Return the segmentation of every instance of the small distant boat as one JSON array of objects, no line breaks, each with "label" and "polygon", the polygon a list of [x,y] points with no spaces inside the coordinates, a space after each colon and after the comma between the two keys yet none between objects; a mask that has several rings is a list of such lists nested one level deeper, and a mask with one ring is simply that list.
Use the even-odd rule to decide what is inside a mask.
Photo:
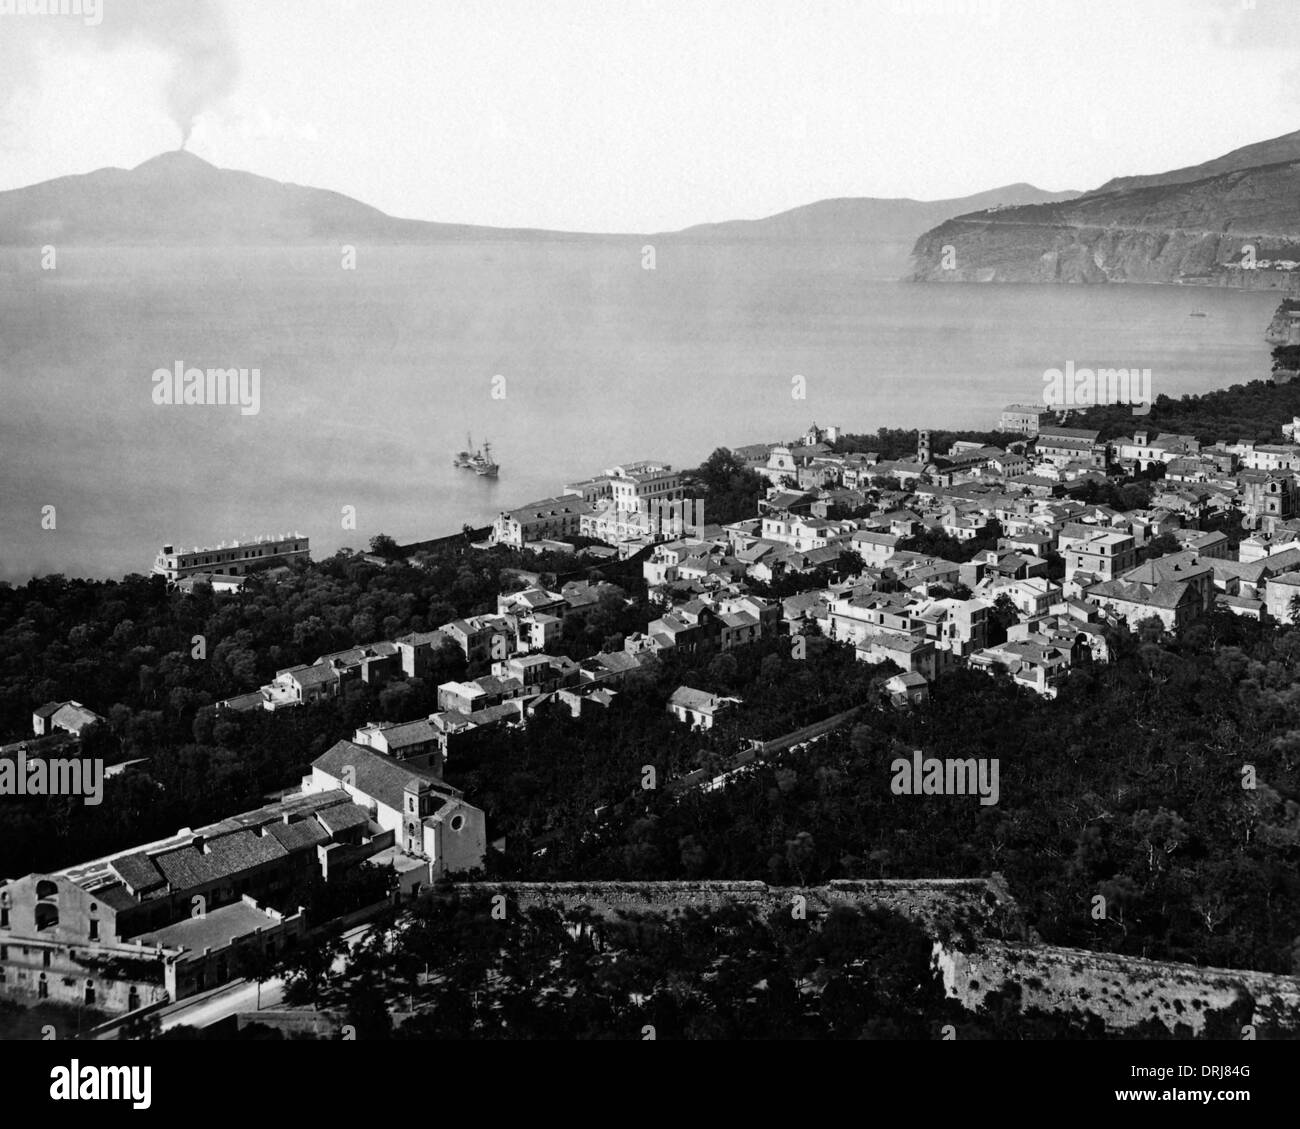
[{"label": "small distant boat", "polygon": [[467,468],[471,466],[471,461],[473,457],[472,450],[473,450],[472,435],[467,435],[467,449],[457,452],[453,459],[453,466],[460,468]]},{"label": "small distant boat", "polygon": [[470,465],[477,476],[494,478],[498,477],[499,466],[492,458],[490,443],[485,441],[482,450],[471,456]]},{"label": "small distant boat", "polygon": [[1198,310],[1190,312],[1189,316],[1195,318],[1204,318],[1208,317],[1208,313]]}]

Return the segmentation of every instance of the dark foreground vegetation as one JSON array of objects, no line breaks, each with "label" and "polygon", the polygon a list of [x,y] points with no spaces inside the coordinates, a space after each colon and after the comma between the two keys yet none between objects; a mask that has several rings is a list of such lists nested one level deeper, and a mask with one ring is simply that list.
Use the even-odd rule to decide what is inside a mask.
[{"label": "dark foreground vegetation", "polygon": [[[497,913],[486,900],[453,898],[418,905],[396,920],[378,924],[350,951],[344,968],[338,943],[302,946],[273,973],[286,976],[285,1005],[318,1008],[337,1019],[337,1037],[372,1040],[525,1039],[862,1039],[875,1040],[1114,1039],[1085,1005],[1055,1013],[1021,1008],[1021,989],[1011,985],[986,992],[979,1010],[972,1013],[948,997],[931,959],[932,942],[925,931],[897,914],[870,908],[839,907],[818,918],[739,905],[604,918],[582,907],[567,911],[504,904]],[[1201,1038],[1236,1038],[1251,1017],[1252,1001],[1244,995],[1228,1008],[1207,1012]],[[1172,1031],[1153,1017],[1122,1033],[1125,1040],[1192,1038],[1191,1027],[1177,1023]],[[244,1039],[284,1039],[280,1029],[252,1023],[240,1032]],[[147,1025],[133,1034],[150,1038]]]}]

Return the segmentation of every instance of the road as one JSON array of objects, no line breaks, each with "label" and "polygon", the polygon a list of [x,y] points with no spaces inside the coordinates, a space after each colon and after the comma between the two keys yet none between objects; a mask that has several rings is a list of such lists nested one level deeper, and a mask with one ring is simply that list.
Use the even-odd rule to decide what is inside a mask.
[{"label": "road", "polygon": [[[236,1014],[279,1007],[283,1003],[284,981],[278,977],[261,983],[260,991],[257,983],[244,979],[235,980],[218,988],[184,999],[157,1012],[163,1031],[179,1026],[208,1027]],[[355,927],[343,934],[342,938],[350,950],[369,933],[371,926],[367,924]],[[336,971],[341,971],[346,959],[341,955],[334,965]]]}]

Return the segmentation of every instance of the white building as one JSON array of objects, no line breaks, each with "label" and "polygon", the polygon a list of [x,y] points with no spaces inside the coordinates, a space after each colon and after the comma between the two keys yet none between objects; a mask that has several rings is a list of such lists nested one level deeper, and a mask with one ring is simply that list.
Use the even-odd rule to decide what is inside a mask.
[{"label": "white building", "polygon": [[197,573],[237,576],[246,574],[251,565],[274,560],[310,560],[309,539],[299,534],[286,534],[278,537],[261,537],[249,542],[223,542],[214,547],[178,550],[171,544],[164,545],[158,555],[152,570],[153,574],[161,575],[172,581]]},{"label": "white building", "polygon": [[678,688],[671,696],[668,703],[668,710],[681,721],[696,729],[709,729],[713,727],[717,716],[724,708],[739,703],[740,699],[732,697],[722,697],[684,686]]},{"label": "white building", "polygon": [[487,850],[484,812],[465,801],[460,791],[444,783],[435,771],[392,759],[373,749],[350,741],[340,741],[312,763],[311,775],[303,780],[303,793],[346,790],[356,804],[368,810],[382,829],[393,832],[395,845],[404,852],[428,860],[430,880],[449,873],[482,868]]}]

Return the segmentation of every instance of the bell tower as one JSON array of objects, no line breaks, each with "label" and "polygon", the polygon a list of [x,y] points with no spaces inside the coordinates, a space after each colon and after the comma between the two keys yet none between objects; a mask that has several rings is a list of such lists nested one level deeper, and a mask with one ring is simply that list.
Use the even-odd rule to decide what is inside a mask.
[{"label": "bell tower", "polygon": [[923,465],[927,465],[932,461],[931,438],[930,430],[919,430],[918,436],[917,461]]}]

